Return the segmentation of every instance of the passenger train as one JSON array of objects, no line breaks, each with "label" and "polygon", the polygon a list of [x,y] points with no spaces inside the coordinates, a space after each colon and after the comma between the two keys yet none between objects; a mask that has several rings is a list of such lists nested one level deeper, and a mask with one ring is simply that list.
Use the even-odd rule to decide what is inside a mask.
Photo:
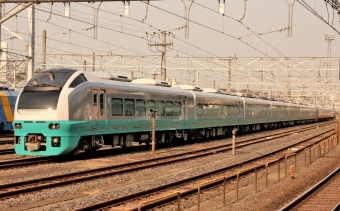
[{"label": "passenger train", "polygon": [[214,137],[228,134],[235,128],[241,131],[253,131],[318,121],[332,119],[335,114],[332,109],[296,104],[227,95],[220,91],[184,85],[171,86],[166,82],[159,82],[149,79],[141,79],[131,80],[123,76],[116,76],[103,72],[90,73],[72,69],[62,68],[55,68],[38,73],[33,76],[20,93],[15,108],[13,125],[15,137],[15,150],[17,154],[42,156],[47,155],[55,156],[84,151],[93,151],[104,145],[131,147],[133,142],[150,143],[150,125],[151,109],[156,110],[156,139],[157,143],[177,141],[185,141],[199,137]]},{"label": "passenger train", "polygon": [[17,91],[12,91],[7,87],[0,87],[0,131],[11,131],[12,129],[12,125],[14,113],[14,109],[15,105],[19,92]]}]

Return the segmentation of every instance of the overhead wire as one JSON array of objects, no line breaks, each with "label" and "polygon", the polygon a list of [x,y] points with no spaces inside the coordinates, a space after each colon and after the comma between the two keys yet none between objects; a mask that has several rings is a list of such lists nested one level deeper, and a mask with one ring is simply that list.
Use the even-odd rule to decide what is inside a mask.
[{"label": "overhead wire", "polygon": [[[284,57],[288,59],[288,57],[286,56],[270,44],[262,38],[259,36],[258,35],[258,34],[253,31],[247,26],[242,22],[240,22],[242,25],[250,31],[267,45],[269,46],[278,53]],[[216,11],[209,8],[205,6],[195,2],[195,4],[196,4],[215,13],[217,13]],[[223,16],[226,17],[236,21],[238,22],[240,21],[236,19],[226,15]],[[267,56],[267,57],[275,60],[275,59],[262,52],[260,53],[262,53]],[[280,62],[279,63],[285,66],[287,66],[287,65]],[[305,69],[308,69],[300,65],[299,66]],[[243,42],[245,44],[249,45],[249,44],[242,41],[240,42]],[[295,61],[294,63],[296,64]]]},{"label": "overhead wire", "polygon": [[[114,31],[118,32],[115,30],[109,29],[105,27],[104,27],[99,24],[98,26],[105,29],[113,31]],[[193,55],[185,53],[185,52],[177,50],[177,51],[187,55],[193,56]],[[79,21],[85,23],[83,22],[87,23],[84,21],[82,21],[77,19],[71,18],[74,20]],[[46,13],[48,12],[49,14],[49,11],[41,10],[40,8],[40,11],[46,12]],[[52,13],[53,14],[60,16],[61,16],[63,15]],[[58,26],[61,26],[56,24],[54,24],[56,23],[50,23]],[[143,40],[143,37],[139,37],[137,38],[142,38]],[[215,65],[219,65],[221,64],[216,64],[215,62]],[[134,19],[135,21],[137,20],[135,19]],[[159,28],[158,31],[160,31]],[[126,33],[125,33],[123,34],[128,34]],[[131,35],[130,33],[129,35]],[[133,34],[132,36],[134,36]]]},{"label": "overhead wire", "polygon": [[340,31],[338,30],[328,23],[327,22],[322,16],[321,14],[321,16],[312,8],[303,0],[297,0],[297,2],[307,9],[309,11],[314,15],[319,18],[319,19],[325,23],[340,35]]},{"label": "overhead wire", "polygon": [[[206,28],[212,31],[220,33],[231,38],[236,39],[243,43],[243,44],[247,45],[251,48],[267,57],[276,60],[270,56],[266,53],[249,44],[244,41],[238,39],[234,36],[220,31],[205,25],[192,20],[188,20],[191,22],[204,28]],[[151,4],[148,4],[151,6],[157,9],[170,14],[172,15],[183,19],[183,17],[178,15],[174,13],[164,9]],[[261,38],[259,38],[272,48],[278,52],[282,55],[284,55],[280,52],[275,48]],[[195,2],[194,3],[210,10],[211,10],[211,9],[199,4]],[[226,17],[230,18],[239,22],[237,19],[227,16]],[[281,63],[283,62],[278,62],[285,66],[287,66],[288,65]],[[213,11],[217,13],[217,12],[213,10],[211,11]],[[241,23],[245,26],[246,28],[245,24]],[[289,58],[285,56],[287,59]],[[302,68],[306,69],[305,67]],[[143,2],[141,0],[139,1]],[[254,33],[253,30],[252,32]],[[249,28],[248,26],[247,28]],[[307,75],[306,77],[308,77]],[[311,78],[310,76],[309,78]]]}]

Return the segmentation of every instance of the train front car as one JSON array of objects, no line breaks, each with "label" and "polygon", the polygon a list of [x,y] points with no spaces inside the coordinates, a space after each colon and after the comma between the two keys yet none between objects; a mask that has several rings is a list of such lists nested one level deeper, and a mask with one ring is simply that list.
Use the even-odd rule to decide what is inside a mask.
[{"label": "train front car", "polygon": [[13,128],[15,137],[15,143],[14,145],[16,154],[25,155],[62,155],[67,154],[76,148],[80,138],[73,134],[71,128],[73,124],[69,122],[68,102],[65,101],[76,86],[87,80],[81,72],[76,70],[63,68],[55,68],[35,74],[22,90],[15,105]]}]

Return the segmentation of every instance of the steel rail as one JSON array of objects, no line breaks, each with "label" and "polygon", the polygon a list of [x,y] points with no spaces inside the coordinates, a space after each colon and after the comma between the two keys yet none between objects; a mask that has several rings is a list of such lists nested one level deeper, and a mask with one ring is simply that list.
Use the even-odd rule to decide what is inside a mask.
[{"label": "steel rail", "polygon": [[[126,203],[128,201],[134,199],[139,198],[143,196],[153,194],[156,192],[177,186],[187,183],[210,176],[221,173],[226,171],[230,171],[231,169],[239,167],[241,165],[248,164],[255,161],[272,155],[281,151],[285,151],[287,147],[276,150],[269,154],[259,156],[255,158],[250,159],[219,169],[199,175],[188,178],[154,188],[133,194],[126,196],[110,200],[105,201],[100,203],[87,206],[82,208],[76,209],[78,211],[92,210],[96,210],[105,208],[110,207],[114,204]],[[335,133],[330,130],[319,134],[319,136],[326,136],[317,141],[318,142],[327,138]],[[181,197],[187,196],[197,192],[197,188],[181,192]],[[205,186],[201,186],[201,190],[208,188],[212,186],[217,185],[216,183],[220,184],[220,181],[215,183],[211,183]],[[291,145],[291,146],[295,146],[309,140],[315,139],[317,137],[312,137]],[[173,196],[169,198],[163,200],[165,201],[158,201],[157,204],[171,201],[176,200]],[[226,178],[228,182],[229,181],[237,178],[236,174],[231,176]],[[239,174],[242,176],[247,174],[253,170],[248,170]],[[302,149],[299,149],[302,151],[304,148],[312,146],[313,144],[307,145]],[[259,165],[259,168],[265,168],[265,165]],[[145,207],[150,207],[154,206],[154,204],[150,204]],[[132,210],[138,210],[137,209]]]},{"label": "steel rail", "polygon": [[[223,152],[231,149],[231,144],[226,144],[224,150],[222,147],[224,146],[217,146],[207,149],[196,150],[179,154],[169,155],[161,157],[133,162],[111,166],[103,167],[94,169],[71,173],[67,174],[29,180],[13,183],[8,184],[0,185],[0,191],[11,188],[16,190],[0,193],[0,198],[12,197],[23,193],[27,193],[38,190],[65,185],[78,182],[90,180],[107,176],[111,176],[120,174],[144,169],[172,163],[196,158],[206,156],[220,152]],[[253,139],[250,140],[251,143],[246,144],[247,140],[237,143],[239,148],[244,147],[251,144],[254,144]],[[21,187],[27,185],[36,185],[33,187],[29,187],[24,189],[18,189]],[[275,138],[269,139],[265,138],[261,138],[258,142],[272,140]],[[291,135],[291,133],[282,133],[279,137],[287,136]],[[41,182],[54,182],[51,184],[37,185],[35,184],[41,184]],[[131,169],[127,169],[117,170],[119,168],[125,168],[127,167]],[[66,178],[67,180],[59,181],[55,182],[56,180],[61,180]],[[180,156],[189,156],[187,157],[178,158]],[[77,177],[79,178],[70,179],[70,177]],[[136,167],[132,167],[135,165],[140,165]],[[173,158],[177,158],[172,160],[168,160]],[[91,173],[95,175],[87,175]],[[301,131],[302,130],[306,130],[304,127]],[[296,133],[296,130],[292,131]],[[165,159],[169,159],[165,161]],[[203,154],[196,154],[201,153]],[[111,172],[104,172],[109,171]]]},{"label": "steel rail", "polygon": [[[305,192],[283,207],[278,210],[281,211],[287,211],[292,209],[295,207],[299,206],[303,201],[309,197],[314,193],[322,188],[327,182],[331,181],[334,177],[339,176],[340,172],[340,167],[339,167],[311,188]],[[333,209],[335,209],[338,207],[340,202],[338,204],[337,203]]]},{"label": "steel rail", "polygon": [[14,149],[1,149],[0,151],[0,155],[10,154],[14,154],[15,153]]}]

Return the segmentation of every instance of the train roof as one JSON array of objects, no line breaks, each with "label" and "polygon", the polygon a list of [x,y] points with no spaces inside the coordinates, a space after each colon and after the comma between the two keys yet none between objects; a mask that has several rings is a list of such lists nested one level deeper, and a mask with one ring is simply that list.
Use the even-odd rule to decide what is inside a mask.
[{"label": "train roof", "polygon": [[181,94],[186,96],[190,96],[192,91],[196,96],[197,98],[201,98],[220,99],[240,101],[245,101],[245,103],[253,104],[274,105],[279,105],[293,107],[299,107],[314,108],[317,106],[309,105],[305,105],[279,101],[268,98],[263,99],[249,97],[244,95],[239,96],[235,95],[228,95],[221,91],[211,88],[203,88],[195,86],[187,85],[175,85],[171,86],[168,82],[163,81],[159,81],[151,79],[138,79],[132,80],[127,77],[123,78],[116,75],[110,73],[104,72],[86,72],[80,71],[84,73],[88,80],[88,82],[100,82],[109,86],[113,84],[121,88],[134,90],[154,92],[159,92],[169,94]]},{"label": "train roof", "polygon": [[12,91],[7,88],[1,87],[0,88],[0,96],[11,96],[16,97],[18,96],[20,92],[18,91]]}]

